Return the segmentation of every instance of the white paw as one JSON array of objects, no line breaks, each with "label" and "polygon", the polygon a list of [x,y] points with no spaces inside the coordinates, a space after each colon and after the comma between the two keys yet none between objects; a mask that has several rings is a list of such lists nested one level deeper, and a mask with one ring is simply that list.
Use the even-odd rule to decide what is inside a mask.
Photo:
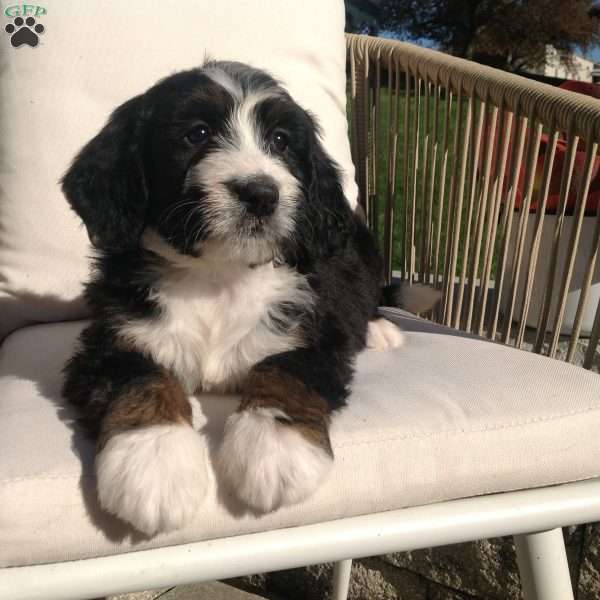
[{"label": "white paw", "polygon": [[404,336],[398,327],[393,323],[384,318],[379,318],[369,322],[367,334],[367,347],[376,350],[386,350],[395,348],[401,346],[404,342]]},{"label": "white paw", "polygon": [[180,528],[192,520],[206,494],[208,477],[207,453],[198,433],[190,425],[173,424],[147,426],[117,434],[110,438],[96,458],[97,487],[100,504],[107,511],[130,523],[138,530],[148,535]]},{"label": "white paw", "polygon": [[298,503],[310,496],[321,484],[331,469],[333,458],[325,449],[310,442],[291,425],[278,422],[275,417],[285,418],[285,414],[276,409],[259,408],[247,410],[231,415],[226,423],[224,438],[219,454],[218,462],[219,470],[225,482],[241,501],[255,510],[262,512],[272,511],[280,506]]}]

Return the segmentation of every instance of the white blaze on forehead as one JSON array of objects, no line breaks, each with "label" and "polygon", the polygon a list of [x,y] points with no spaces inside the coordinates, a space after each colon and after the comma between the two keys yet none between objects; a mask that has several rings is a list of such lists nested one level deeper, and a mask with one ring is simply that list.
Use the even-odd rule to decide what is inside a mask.
[{"label": "white blaze on forehead", "polygon": [[258,150],[263,153],[266,153],[266,144],[264,138],[265,133],[262,129],[257,117],[256,109],[259,104],[271,98],[278,98],[282,93],[276,88],[269,88],[246,95],[240,102],[236,104],[227,122],[227,133],[223,140],[226,145],[232,145],[240,150]]},{"label": "white blaze on forehead", "polygon": [[289,235],[293,230],[298,200],[301,196],[301,185],[299,180],[292,174],[283,158],[271,151],[266,136],[268,132],[258,119],[257,108],[259,104],[269,99],[280,97],[286,93],[275,84],[257,83],[253,90],[251,78],[247,83],[248,89],[244,89],[235,76],[217,67],[204,69],[208,76],[231,94],[233,101],[233,107],[218,135],[214,139],[214,147],[188,171],[185,182],[186,187],[199,186],[203,189],[202,210],[207,231],[215,238],[239,240],[239,234],[245,232],[247,210],[231,187],[232,182],[243,183],[257,177],[267,176],[278,186],[279,198],[276,210],[263,225],[262,236],[244,237],[244,243],[239,243],[231,247],[231,252],[243,252],[249,262],[261,263],[273,256],[273,242]]},{"label": "white blaze on forehead", "polygon": [[229,92],[230,95],[236,100],[241,100],[243,96],[243,92],[239,83],[233,79],[230,75],[220,68],[216,66],[208,66],[201,71],[214,82],[222,87]]},{"label": "white blaze on forehead", "polygon": [[257,120],[256,109],[257,105],[266,100],[279,97],[285,92],[275,84],[258,83],[252,90],[252,78],[248,80],[246,84],[249,89],[244,90],[240,81],[226,70],[216,64],[209,65],[203,68],[202,72],[214,82],[226,90],[231,96],[234,101],[234,107],[226,122],[226,132],[217,138],[220,146],[230,150],[232,146],[240,150],[259,150],[268,154],[263,137],[264,135]]},{"label": "white blaze on forehead", "polygon": [[[300,184],[282,159],[269,151],[268,143],[265,139],[265,132],[257,120],[256,109],[257,105],[270,98],[277,97],[282,93],[278,88],[271,87],[248,94],[240,101],[236,103],[227,121],[224,133],[216,137],[217,148],[212,151],[190,170],[187,179],[188,184],[199,183],[207,192],[205,205],[210,205],[213,199],[215,207],[222,208],[232,201],[236,207],[238,203],[227,187],[228,182],[235,180],[242,180],[265,175],[273,179],[278,186],[280,206],[288,215],[300,192]],[[292,221],[288,221],[287,226],[283,229],[289,229]]]}]

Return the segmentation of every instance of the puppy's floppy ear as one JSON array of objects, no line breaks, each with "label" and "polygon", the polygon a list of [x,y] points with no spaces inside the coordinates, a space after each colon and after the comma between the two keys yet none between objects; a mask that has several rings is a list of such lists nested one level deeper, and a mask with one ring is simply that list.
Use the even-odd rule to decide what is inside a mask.
[{"label": "puppy's floppy ear", "polygon": [[311,221],[311,230],[319,236],[317,241],[322,252],[329,255],[338,248],[346,244],[356,226],[356,222],[349,204],[344,195],[341,183],[341,177],[337,166],[325,151],[318,137],[318,129],[315,125],[311,151],[311,179],[308,191],[309,214]]},{"label": "puppy's floppy ear", "polygon": [[90,240],[94,246],[104,250],[121,250],[135,245],[143,231],[148,200],[143,162],[143,147],[144,95],[130,99],[115,110],[102,130],[80,151],[62,180],[62,190],[72,208],[82,219],[87,229]]}]

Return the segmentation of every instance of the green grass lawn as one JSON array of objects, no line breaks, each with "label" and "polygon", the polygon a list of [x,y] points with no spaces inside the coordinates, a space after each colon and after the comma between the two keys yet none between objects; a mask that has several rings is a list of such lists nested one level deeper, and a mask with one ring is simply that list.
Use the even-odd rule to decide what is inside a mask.
[{"label": "green grass lawn", "polygon": [[[411,234],[405,225],[410,224],[414,198],[415,217],[414,221],[415,271],[420,273],[426,222],[431,221],[431,231],[429,260],[424,272],[431,272],[434,268],[435,246],[437,242],[436,232],[441,220],[441,228],[438,272],[443,272],[449,213],[449,205],[455,159],[461,160],[461,149],[455,150],[459,103],[454,96],[448,106],[444,93],[438,100],[437,110],[432,96],[427,107],[423,92],[418,103],[413,89],[408,97],[402,89],[397,99],[393,94],[391,106],[388,89],[380,89],[377,135],[377,173],[374,193],[370,200],[372,206],[370,224],[379,238],[383,249],[385,209],[389,200],[388,193],[389,153],[392,143],[391,135],[397,135],[397,155],[394,193],[391,202],[394,214],[393,257],[393,270],[404,270],[408,263]],[[468,156],[467,169],[463,194],[462,221],[457,267],[458,273],[463,259],[463,244],[466,232],[469,203],[472,159]],[[468,99],[462,99],[459,104],[462,112],[460,126],[461,135],[465,133]],[[430,215],[428,207],[431,191],[433,185],[432,209]],[[473,115],[473,129],[479,112],[478,106]],[[392,117],[397,105],[398,109],[395,128]],[[474,208],[471,220],[473,231],[476,212]],[[446,159],[445,177],[442,177],[444,155]],[[444,125],[447,119],[448,125],[446,138],[444,138]],[[433,161],[433,155],[436,141],[438,147]]]}]

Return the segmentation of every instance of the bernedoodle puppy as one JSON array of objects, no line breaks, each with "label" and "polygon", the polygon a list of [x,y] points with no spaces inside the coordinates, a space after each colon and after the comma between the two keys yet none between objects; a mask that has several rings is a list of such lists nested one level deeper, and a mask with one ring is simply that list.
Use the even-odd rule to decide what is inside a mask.
[{"label": "bernedoodle puppy", "polygon": [[[208,62],[200,68],[172,75],[116,109],[103,129],[81,150],[63,179],[63,190],[70,204],[83,221],[97,253],[94,272],[85,292],[94,320],[81,334],[76,352],[65,367],[64,397],[79,408],[83,423],[97,441],[97,492],[101,506],[148,535],[181,527],[194,517],[207,491],[208,467],[206,445],[191,425],[190,395],[205,390],[242,393],[238,410],[228,418],[215,468],[217,479],[253,511],[263,512],[304,500],[323,482],[334,460],[328,432],[331,415],[346,402],[356,354],[368,344],[380,348],[399,345],[402,336],[393,324],[376,316],[381,299],[406,294],[406,288],[381,290],[381,263],[373,237],[345,201],[336,166],[324,151],[315,119],[295,102],[279,83],[264,72],[234,62]],[[436,294],[426,294],[425,304],[432,304]]]}]

